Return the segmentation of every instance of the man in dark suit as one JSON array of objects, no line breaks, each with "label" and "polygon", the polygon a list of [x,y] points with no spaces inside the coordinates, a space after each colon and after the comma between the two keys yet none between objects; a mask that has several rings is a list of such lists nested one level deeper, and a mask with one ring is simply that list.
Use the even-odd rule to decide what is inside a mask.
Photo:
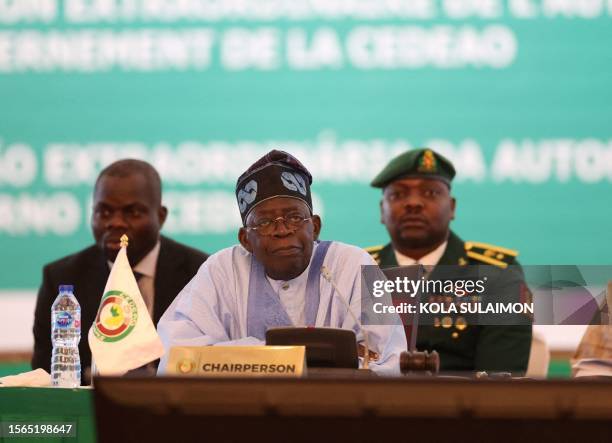
[{"label": "man in dark suit", "polygon": [[[449,229],[450,223],[455,217],[455,199],[450,195],[451,181],[456,173],[453,165],[444,157],[429,149],[415,149],[400,155],[392,160],[371,183],[372,187],[383,188],[383,194],[380,206],[382,223],[386,226],[391,240],[389,244],[367,249],[381,267],[392,267],[400,265],[449,266],[485,265],[505,269],[512,265],[512,269],[518,269],[518,273],[501,273],[505,285],[523,286],[522,272],[516,260],[517,251],[478,242],[465,242]],[[532,330],[529,324],[505,326],[479,325],[468,324],[465,316],[457,315],[443,315],[435,318],[433,325],[419,325],[416,340],[417,350],[436,350],[440,356],[440,370],[445,371],[506,371],[520,374],[526,371],[530,352]],[[439,273],[434,269],[428,278],[435,278]],[[518,281],[506,281],[510,277]]]},{"label": "man in dark suit", "polygon": [[88,345],[87,332],[95,319],[104,288],[113,262],[120,248],[120,237],[126,233],[129,239],[128,257],[146,305],[155,325],[179,292],[190,280],[208,256],[202,252],[186,246],[160,235],[160,231],[167,216],[167,208],[161,204],[161,181],[158,173],[150,164],[137,160],[128,159],[115,162],[101,172],[95,183],[91,224],[96,244],[45,266],[43,270],[43,280],[38,293],[33,330],[34,336],[34,351],[31,364],[33,369],[40,368],[50,371],[52,346],[51,341],[51,307],[57,295],[59,284],[72,284],[81,308],[81,339],[79,345],[83,383],[88,383],[87,376],[91,363],[91,352]]}]

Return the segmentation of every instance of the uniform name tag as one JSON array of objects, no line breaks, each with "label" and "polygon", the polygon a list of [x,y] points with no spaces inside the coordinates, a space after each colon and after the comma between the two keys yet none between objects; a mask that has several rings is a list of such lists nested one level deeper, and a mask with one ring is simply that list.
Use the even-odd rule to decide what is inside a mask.
[{"label": "uniform name tag", "polygon": [[177,375],[206,376],[217,377],[253,376],[292,377],[299,377],[303,375],[305,366],[305,346],[220,346],[182,347],[171,347],[168,365],[166,369],[166,374]]}]

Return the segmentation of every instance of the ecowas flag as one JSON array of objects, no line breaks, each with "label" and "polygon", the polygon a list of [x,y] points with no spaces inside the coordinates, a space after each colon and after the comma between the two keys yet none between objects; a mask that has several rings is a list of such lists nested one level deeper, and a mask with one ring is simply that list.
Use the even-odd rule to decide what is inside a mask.
[{"label": "ecowas flag", "polygon": [[164,352],[163,346],[152,321],[140,292],[128,260],[126,251],[127,245],[127,235],[121,238],[121,248],[114,263],[107,281],[96,318],[88,333],[88,340],[96,370],[102,375],[121,375],[132,369],[140,367],[162,356]]}]

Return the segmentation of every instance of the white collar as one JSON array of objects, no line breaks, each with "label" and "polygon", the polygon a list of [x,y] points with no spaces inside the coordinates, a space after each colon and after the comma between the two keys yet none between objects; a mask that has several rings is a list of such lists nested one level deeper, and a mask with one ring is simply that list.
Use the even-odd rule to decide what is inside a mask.
[{"label": "white collar", "polygon": [[413,265],[417,263],[429,266],[433,266],[437,265],[444,253],[446,249],[448,241],[447,240],[435,249],[426,255],[417,260],[410,257],[404,255],[394,249],[395,256],[398,264],[401,266]]},{"label": "white collar", "polygon": [[279,293],[280,289],[296,288],[306,284],[307,278],[309,273],[310,263],[307,268],[298,276],[293,279],[289,280],[275,280],[270,277],[266,275],[266,277],[270,283],[273,290],[277,293]]},{"label": "white collar", "polygon": [[156,244],[153,248],[133,269],[134,271],[146,276],[154,278],[155,274],[156,267],[159,255],[160,247],[160,241],[158,240]]},{"label": "white collar", "polygon": [[[145,276],[153,278],[155,277],[155,272],[160,250],[160,241],[158,240],[156,244],[146,256],[132,268],[134,272],[137,272]],[[108,261],[109,268],[112,268],[113,262]]]}]

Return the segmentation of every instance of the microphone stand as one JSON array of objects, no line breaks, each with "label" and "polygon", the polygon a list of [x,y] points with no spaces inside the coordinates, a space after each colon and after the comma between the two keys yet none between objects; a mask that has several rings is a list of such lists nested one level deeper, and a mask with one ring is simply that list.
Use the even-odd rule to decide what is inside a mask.
[{"label": "microphone stand", "polygon": [[350,306],[344,298],[341,292],[338,288],[330,272],[324,264],[321,268],[321,274],[332,286],[337,293],[339,298],[345,307],[348,313],[352,319],[360,328],[363,334],[365,351],[364,356],[363,364],[362,368],[367,370],[369,367],[370,352],[369,347],[368,332],[361,324],[357,319],[352,310]]}]

